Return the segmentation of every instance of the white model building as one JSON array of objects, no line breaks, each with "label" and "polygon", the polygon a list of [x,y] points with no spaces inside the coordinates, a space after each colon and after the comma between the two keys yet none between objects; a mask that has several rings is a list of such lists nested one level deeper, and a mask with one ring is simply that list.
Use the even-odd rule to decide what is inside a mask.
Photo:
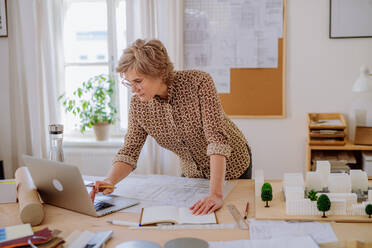
[{"label": "white model building", "polygon": [[347,210],[346,205],[347,207],[346,200],[344,199],[332,199],[331,202],[331,208],[329,212],[330,215],[345,215],[347,214]]},{"label": "white model building", "polygon": [[367,214],[365,212],[365,208],[368,204],[372,204],[372,202],[363,202],[360,204],[353,204],[352,206],[352,210],[351,208],[352,215],[363,215]]},{"label": "white model building", "polygon": [[[328,161],[317,161],[317,172],[306,172],[306,184],[304,185],[302,173],[285,173],[283,179],[283,191],[286,202],[286,211],[287,215],[321,215],[322,213],[317,210],[317,201],[312,201],[305,196],[305,185],[307,191],[313,190],[320,191],[327,186],[330,193],[317,193],[318,198],[322,194],[326,194],[329,198],[331,202],[331,208],[328,214],[333,215],[365,215],[365,206],[370,202],[372,202],[372,191],[368,189],[368,179],[365,172],[358,170],[351,170],[349,175],[345,173],[330,173],[330,165]],[[354,192],[360,190],[364,192],[368,191],[368,202],[357,203],[358,195]]]},{"label": "white model building", "polygon": [[285,198],[289,200],[297,200],[304,199],[304,182],[302,173],[284,173],[283,180],[283,190]]},{"label": "white model building", "polygon": [[255,181],[255,196],[260,196],[261,194],[261,189],[264,182],[264,173],[262,169],[257,169],[259,170],[255,170],[255,177],[254,175]]},{"label": "white model building", "polygon": [[284,188],[285,199],[286,201],[299,200],[304,199],[304,188],[299,186],[288,186]]},{"label": "white model building", "polygon": [[328,177],[330,173],[330,168],[331,166],[329,161],[316,161],[316,171],[320,173],[322,180],[322,188],[327,187],[328,185]]},{"label": "white model building", "polygon": [[317,203],[316,201],[312,201],[309,199],[303,199],[299,200],[292,200],[286,201],[286,214],[289,215],[319,215],[323,214],[317,209]]},{"label": "white model building", "polygon": [[283,187],[293,187],[291,186],[298,187],[304,187],[304,181],[302,173],[284,173],[283,182]]},{"label": "white model building", "polygon": [[368,177],[366,172],[361,170],[350,170],[350,174],[352,186],[352,190],[355,191],[361,190],[363,191],[367,191],[368,189]]},{"label": "white model building", "polygon": [[351,183],[350,177],[348,174],[344,173],[330,173],[328,177],[328,190],[332,193],[350,193],[352,188]]},{"label": "white model building", "polygon": [[305,186],[307,191],[313,190],[317,191],[321,191],[323,189],[322,186],[322,179],[321,174],[317,171],[309,171],[311,172],[306,172],[306,177],[305,182],[306,182]]},{"label": "white model building", "polygon": [[332,204],[332,200],[337,199],[344,199],[346,202],[346,214],[351,215],[351,209],[353,204],[357,204],[357,194],[355,193],[317,193],[318,198],[321,194],[324,194],[328,196]]}]

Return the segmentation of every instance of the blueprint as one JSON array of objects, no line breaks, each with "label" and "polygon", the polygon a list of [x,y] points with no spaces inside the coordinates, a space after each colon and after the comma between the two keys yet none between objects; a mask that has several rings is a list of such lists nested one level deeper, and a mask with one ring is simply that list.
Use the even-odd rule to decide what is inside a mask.
[{"label": "blueprint", "polygon": [[[123,210],[121,212],[132,212],[139,213],[142,207],[144,207],[169,205],[179,207],[190,207],[199,200],[209,195],[209,180],[207,179],[190,178],[182,177],[159,175],[134,175],[132,174],[116,185],[117,187],[113,193],[114,194],[136,199],[140,201],[140,204]],[[224,199],[235,185],[235,182],[226,181],[224,187]]]},{"label": "blueprint", "polygon": [[186,69],[199,69],[208,72],[214,80],[218,93],[230,93],[230,68],[276,68],[278,65],[278,38],[282,37],[283,29],[283,0],[205,0],[201,1],[197,0],[185,0],[184,29],[184,60]]}]

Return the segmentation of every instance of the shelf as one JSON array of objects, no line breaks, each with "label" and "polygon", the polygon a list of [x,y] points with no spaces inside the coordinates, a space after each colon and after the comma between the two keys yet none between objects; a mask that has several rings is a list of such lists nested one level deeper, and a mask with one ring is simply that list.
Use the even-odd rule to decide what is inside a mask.
[{"label": "shelf", "polygon": [[342,146],[333,146],[325,145],[327,146],[321,145],[309,145],[311,146],[311,150],[355,150],[368,151],[372,151],[372,146],[362,145],[356,145],[351,142],[352,141],[346,140],[346,144]]},{"label": "shelf", "polygon": [[308,141],[310,145],[339,146],[345,146],[346,128],[346,122],[343,115],[340,113],[308,113],[307,122],[308,120]]},{"label": "shelf", "polygon": [[[313,145],[309,144],[309,140],[307,143],[307,153],[306,158],[307,156],[306,167],[306,171],[311,171],[311,165],[314,151],[353,151],[357,152],[354,154],[359,154],[358,156],[360,161],[361,152],[366,151],[372,151],[372,146],[364,145],[357,145],[353,144],[350,140],[346,140],[346,144],[341,146],[339,145]],[[372,179],[372,176],[369,176],[369,179]]]}]

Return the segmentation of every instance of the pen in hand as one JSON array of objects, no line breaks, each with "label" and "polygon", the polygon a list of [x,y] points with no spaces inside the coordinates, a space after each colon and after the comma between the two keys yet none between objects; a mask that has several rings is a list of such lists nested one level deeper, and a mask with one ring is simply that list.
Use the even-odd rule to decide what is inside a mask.
[{"label": "pen in hand", "polygon": [[[107,188],[113,189],[117,188],[114,186],[106,185],[97,186],[100,188]],[[89,187],[96,187],[96,185],[92,184],[90,184],[85,186]]]},{"label": "pen in hand", "polygon": [[244,215],[244,219],[247,219],[248,215],[249,207],[249,202],[247,202],[247,203]]},{"label": "pen in hand", "polygon": [[93,203],[95,198],[96,193],[101,192],[105,195],[108,194],[112,193],[116,187],[113,185],[103,181],[96,181],[95,185],[94,183],[92,183],[85,186],[94,188],[90,191],[90,196]]}]

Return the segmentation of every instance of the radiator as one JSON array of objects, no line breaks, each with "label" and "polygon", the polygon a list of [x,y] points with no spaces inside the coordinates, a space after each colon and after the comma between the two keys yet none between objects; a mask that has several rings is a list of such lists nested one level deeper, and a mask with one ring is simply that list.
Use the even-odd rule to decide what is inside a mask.
[{"label": "radiator", "polygon": [[78,167],[82,175],[101,176],[106,176],[108,172],[112,166],[112,161],[114,157],[119,149],[119,147],[104,147],[106,148],[98,147],[64,147],[63,149],[64,151],[65,163],[74,165]]}]

